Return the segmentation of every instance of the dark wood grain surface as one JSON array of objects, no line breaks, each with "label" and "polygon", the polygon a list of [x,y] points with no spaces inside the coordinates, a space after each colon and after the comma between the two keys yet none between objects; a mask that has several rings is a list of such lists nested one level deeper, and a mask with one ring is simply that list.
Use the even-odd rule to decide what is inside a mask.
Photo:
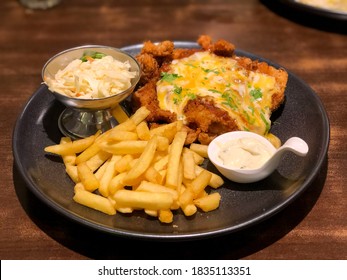
[{"label": "dark wood grain surface", "polygon": [[[296,13],[288,17],[288,8],[280,5],[274,6],[266,3],[272,1],[241,0],[181,1],[119,0],[62,1],[59,6],[45,11],[36,11],[25,9],[15,0],[0,1],[0,147],[0,187],[0,259],[347,259],[347,124],[347,38],[345,32],[346,22],[313,17]],[[176,40],[195,41],[200,34],[207,34],[216,39],[223,38],[232,42],[239,48],[268,59],[284,66],[312,87],[322,101],[329,116],[331,133],[329,151],[321,171],[306,192],[285,209],[271,218],[249,229],[229,235],[205,240],[176,243],[163,243],[126,239],[100,233],[73,223],[50,209],[33,195],[28,189],[15,166],[12,151],[12,134],[16,119],[30,97],[40,85],[42,65],[55,53],[74,46],[86,44],[96,44],[120,47],[145,41]]]}]

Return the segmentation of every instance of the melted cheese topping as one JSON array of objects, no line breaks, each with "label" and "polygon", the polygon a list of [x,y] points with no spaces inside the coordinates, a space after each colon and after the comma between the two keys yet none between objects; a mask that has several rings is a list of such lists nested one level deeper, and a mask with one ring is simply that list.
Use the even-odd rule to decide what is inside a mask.
[{"label": "melted cheese topping", "polygon": [[270,120],[272,99],[272,95],[276,90],[275,86],[276,82],[274,77],[264,74],[247,70],[240,66],[235,59],[218,56],[212,53],[207,52],[198,52],[188,57],[172,61],[169,72],[162,73],[162,77],[157,83],[157,94],[160,108],[166,110],[176,113],[178,119],[185,121],[184,108],[189,100],[199,97],[210,96],[214,98],[215,106],[224,110],[235,120],[240,129],[251,131],[264,135],[269,131],[271,123]]}]

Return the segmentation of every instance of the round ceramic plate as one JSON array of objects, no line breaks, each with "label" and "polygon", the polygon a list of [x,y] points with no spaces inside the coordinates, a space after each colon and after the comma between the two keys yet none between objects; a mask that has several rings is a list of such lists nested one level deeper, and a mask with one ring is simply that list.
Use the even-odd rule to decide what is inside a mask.
[{"label": "round ceramic plate", "polygon": [[327,18],[340,21],[342,22],[346,22],[347,20],[347,13],[345,12],[330,9],[326,8],[322,8],[311,5],[305,4],[298,2],[295,0],[280,0],[281,3],[295,10],[295,11],[304,13],[308,15],[311,15],[316,16],[322,18],[322,19]]},{"label": "round ceramic plate", "polygon": [[[286,93],[286,101],[272,116],[273,125],[272,132],[280,138],[283,142],[293,136],[302,137],[308,144],[310,149],[308,154],[304,159],[291,154],[286,154],[277,170],[267,178],[262,181],[251,184],[239,184],[226,180],[224,186],[218,189],[222,198],[220,206],[217,210],[206,213],[198,211],[193,217],[185,217],[181,211],[177,210],[174,215],[174,220],[172,224],[161,224],[157,219],[146,216],[143,211],[137,211],[131,214],[124,214],[118,213],[114,216],[109,216],[78,204],[72,200],[74,184],[66,174],[62,160],[58,157],[44,153],[44,147],[58,143],[61,136],[58,126],[58,117],[65,107],[56,101],[45,85],[40,86],[27,103],[17,120],[13,135],[13,150],[15,162],[27,185],[38,198],[67,218],[94,229],[120,236],[144,239],[173,240],[198,239],[225,234],[241,230],[266,219],[284,208],[293,201],[311,184],[321,167],[327,152],[329,140],[329,125],[327,115],[321,101],[308,85],[290,72]],[[261,58],[237,49],[237,54],[266,62],[276,67],[280,66]],[[143,45],[134,45],[122,49],[135,56],[140,50]],[[183,48],[198,48],[197,44],[189,42],[175,42],[176,47]],[[212,171],[216,172],[211,163],[206,160],[205,167]]]}]

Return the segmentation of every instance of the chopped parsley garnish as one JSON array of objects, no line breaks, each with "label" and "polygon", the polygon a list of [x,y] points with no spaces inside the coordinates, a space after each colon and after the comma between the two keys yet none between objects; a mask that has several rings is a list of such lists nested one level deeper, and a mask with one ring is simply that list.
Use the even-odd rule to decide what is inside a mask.
[{"label": "chopped parsley garnish", "polygon": [[260,116],[262,120],[265,124],[266,128],[266,133],[265,134],[269,132],[270,128],[270,124],[266,119],[263,113],[261,113]]},{"label": "chopped parsley garnish", "polygon": [[173,101],[175,105],[179,104],[182,100],[182,87],[180,87],[176,85],[174,85],[173,93],[175,94],[173,98]]},{"label": "chopped parsley garnish", "polygon": [[222,96],[223,93],[217,90],[213,89],[208,89],[208,91],[215,93],[221,94]]},{"label": "chopped parsley garnish", "polygon": [[177,74],[172,73],[162,72],[161,75],[161,80],[164,81],[171,83],[172,82],[176,79],[181,77],[183,77]]},{"label": "chopped parsley garnish", "polygon": [[250,91],[250,94],[252,97],[253,102],[255,100],[261,99],[262,97],[262,92],[260,88],[255,88]]},{"label": "chopped parsley garnish", "polygon": [[228,92],[224,92],[221,96],[225,101],[221,103],[235,110],[237,110],[237,107],[234,101]]},{"label": "chopped parsley garnish", "polygon": [[182,87],[178,87],[177,85],[174,85],[174,89],[173,92],[178,95],[180,95],[182,92]]},{"label": "chopped parsley garnish", "polygon": [[185,65],[195,68],[197,68],[197,66],[195,66],[195,65],[190,63],[186,63]]},{"label": "chopped parsley garnish", "polygon": [[253,117],[249,115],[247,111],[243,110],[243,114],[245,117],[248,123],[252,125],[254,124],[256,119]]},{"label": "chopped parsley garnish", "polygon": [[212,73],[210,72],[217,74],[217,75],[221,73],[217,70],[215,69],[208,69],[201,67],[202,70],[206,73]]},{"label": "chopped parsley garnish", "polygon": [[192,93],[187,93],[188,98],[191,100],[193,100],[197,98],[196,94]]},{"label": "chopped parsley garnish", "polygon": [[253,116],[254,114],[254,108],[250,106],[248,106],[248,108],[251,112]]},{"label": "chopped parsley garnish", "polygon": [[222,104],[227,106],[235,110],[237,110],[237,106],[231,95],[232,95],[231,90],[223,92],[213,89],[208,89],[208,91],[215,93],[222,95],[220,96],[224,99],[224,103],[223,101]]},{"label": "chopped parsley garnish", "polygon": [[106,54],[99,52],[90,51],[88,52],[84,52],[82,57],[79,59],[83,61],[81,62],[87,62],[88,60],[88,58],[96,59],[100,59],[106,56]]}]

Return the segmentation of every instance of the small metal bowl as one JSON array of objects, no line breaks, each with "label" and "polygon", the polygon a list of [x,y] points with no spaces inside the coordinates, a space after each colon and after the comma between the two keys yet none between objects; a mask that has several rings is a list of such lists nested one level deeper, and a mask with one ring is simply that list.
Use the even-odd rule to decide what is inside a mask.
[{"label": "small metal bowl", "polygon": [[130,70],[137,73],[135,77],[131,80],[131,86],[122,92],[108,97],[91,99],[75,98],[71,97],[52,91],[54,97],[67,107],[62,113],[59,118],[58,123],[59,128],[64,135],[75,139],[84,138],[96,133],[98,130],[105,131],[113,127],[117,122],[111,117],[110,109],[131,95],[135,88],[141,76],[141,68],[135,58],[119,49],[107,46],[97,45],[85,45],[65,50],[55,55],[47,61],[42,70],[42,78],[44,82],[47,77],[54,78],[57,71],[66,67],[73,60],[81,58],[85,52],[100,52],[111,56],[115,59],[122,62],[128,61],[131,67]]}]

